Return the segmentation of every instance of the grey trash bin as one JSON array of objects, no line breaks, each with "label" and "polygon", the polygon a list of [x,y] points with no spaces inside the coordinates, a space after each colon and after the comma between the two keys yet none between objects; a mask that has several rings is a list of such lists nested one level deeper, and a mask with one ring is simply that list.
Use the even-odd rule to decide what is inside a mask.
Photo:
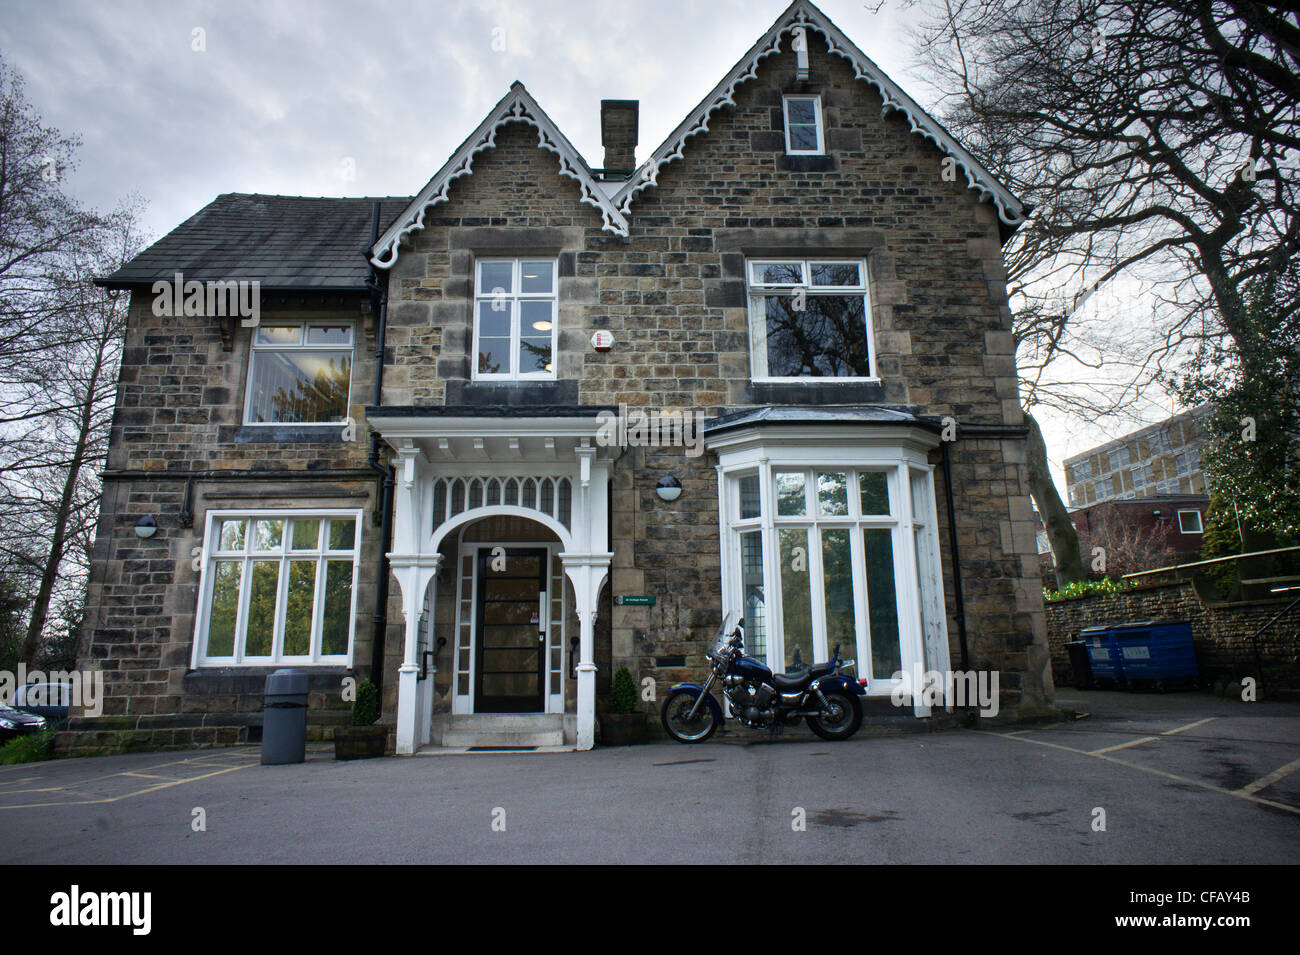
[{"label": "grey trash bin", "polygon": [[290,669],[278,669],[267,676],[264,693],[264,712],[261,763],[265,765],[299,763],[305,760],[306,722],[308,702],[308,674],[300,670]]}]

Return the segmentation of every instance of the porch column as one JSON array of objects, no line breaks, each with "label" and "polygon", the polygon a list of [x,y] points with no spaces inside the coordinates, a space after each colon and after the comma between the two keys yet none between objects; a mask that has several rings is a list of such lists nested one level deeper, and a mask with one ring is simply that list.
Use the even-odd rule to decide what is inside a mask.
[{"label": "porch column", "polygon": [[576,613],[580,626],[579,661],[577,668],[577,750],[587,750],[594,747],[595,706],[594,624],[598,608],[599,594],[612,560],[612,553],[579,554],[566,553],[560,555],[565,572],[574,587]]},{"label": "porch column", "polygon": [[[397,720],[396,727],[396,751],[398,755],[414,754],[422,738],[427,739],[427,727],[421,732],[418,716],[428,707],[422,705],[421,695],[431,693],[431,687],[419,685],[419,643],[424,601],[430,583],[436,575],[441,561],[441,555],[435,552],[431,554],[413,555],[389,554],[390,564],[402,590],[402,603],[405,622],[404,659],[399,668]],[[432,595],[429,602],[431,619],[435,609]]]}]

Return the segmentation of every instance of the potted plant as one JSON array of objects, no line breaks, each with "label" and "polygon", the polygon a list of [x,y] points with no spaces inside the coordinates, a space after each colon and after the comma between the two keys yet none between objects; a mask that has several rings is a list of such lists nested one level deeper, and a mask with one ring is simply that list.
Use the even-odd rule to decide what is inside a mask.
[{"label": "potted plant", "polygon": [[357,687],[351,715],[351,725],[346,727],[336,727],[334,731],[335,758],[341,760],[379,757],[384,755],[387,741],[388,727],[384,725],[375,725],[379,715],[379,701],[377,688],[368,680],[363,680]]},{"label": "potted plant", "polygon": [[609,699],[609,711],[601,718],[602,745],[611,746],[640,744],[646,742],[647,736],[646,715],[637,710],[638,695],[635,681],[627,667],[623,666],[615,673]]}]

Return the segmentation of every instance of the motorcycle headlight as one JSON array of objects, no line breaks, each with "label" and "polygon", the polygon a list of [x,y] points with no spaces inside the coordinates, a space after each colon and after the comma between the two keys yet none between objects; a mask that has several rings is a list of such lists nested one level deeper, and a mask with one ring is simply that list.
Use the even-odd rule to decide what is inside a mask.
[{"label": "motorcycle headlight", "polygon": [[1,718],[0,719],[0,729],[14,729],[17,725],[11,721]]}]

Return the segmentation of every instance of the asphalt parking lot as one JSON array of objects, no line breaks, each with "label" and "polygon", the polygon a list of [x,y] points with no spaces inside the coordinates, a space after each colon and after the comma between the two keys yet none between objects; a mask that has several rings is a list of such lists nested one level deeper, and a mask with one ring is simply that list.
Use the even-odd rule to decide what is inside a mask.
[{"label": "asphalt parking lot", "polygon": [[1089,716],[1069,723],[858,738],[839,745],[808,739],[647,746],[557,754],[488,754],[335,762],[328,751],[312,752],[305,764],[262,767],[257,747],[65,760],[0,768],[0,862],[21,863],[655,862],[1195,863],[1293,864],[1300,841],[1300,704],[1244,703],[1203,694],[1147,695],[1063,690],[1057,701]]}]

